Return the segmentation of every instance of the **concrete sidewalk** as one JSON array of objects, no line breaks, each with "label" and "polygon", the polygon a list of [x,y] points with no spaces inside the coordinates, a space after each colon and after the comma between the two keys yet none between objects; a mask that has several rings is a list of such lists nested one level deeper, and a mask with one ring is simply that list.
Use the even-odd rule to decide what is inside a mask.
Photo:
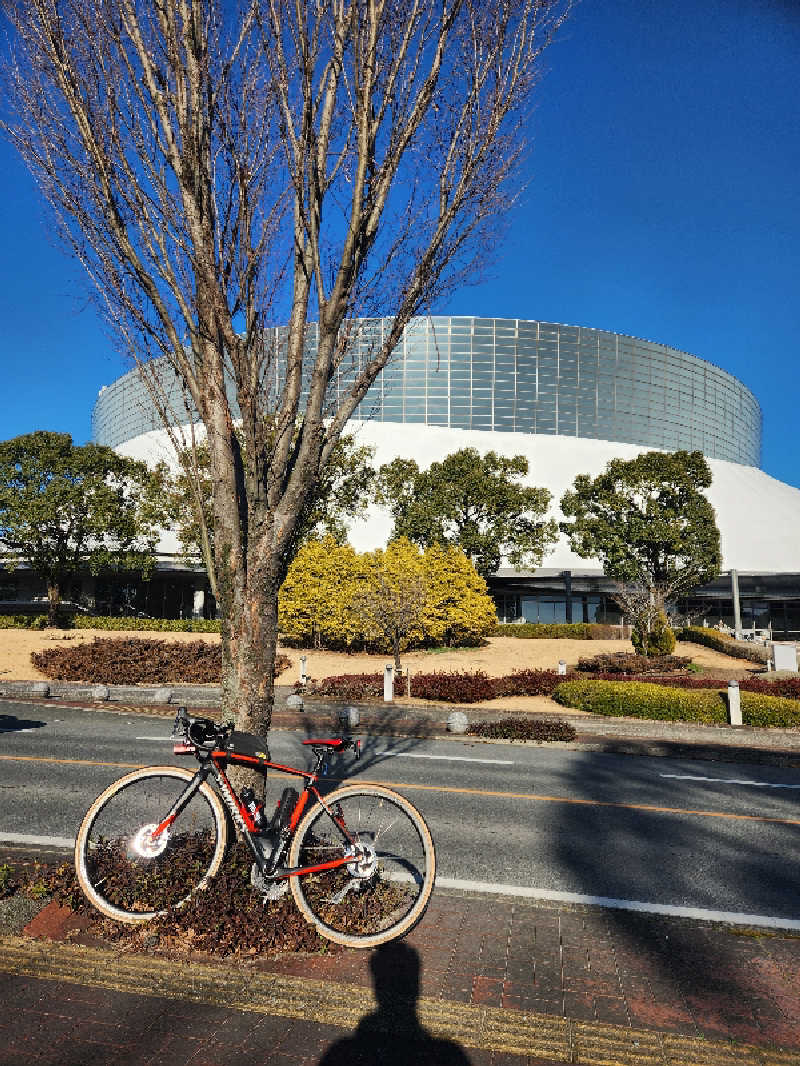
[{"label": "concrete sidewalk", "polygon": [[[26,936],[0,938],[0,993],[6,1008],[0,1017],[0,1063],[194,1064],[278,1063],[282,1066],[337,1066],[341,1063],[498,1065],[576,1063],[588,1066],[723,1066],[787,1066],[800,1064],[800,936],[588,908],[538,905],[525,901],[439,891],[419,927],[403,942],[373,953],[337,950],[329,955],[220,961],[187,957],[169,959],[130,955],[90,941],[68,943],[69,914],[52,905],[29,925]],[[421,978],[416,1004],[416,966]]]}]

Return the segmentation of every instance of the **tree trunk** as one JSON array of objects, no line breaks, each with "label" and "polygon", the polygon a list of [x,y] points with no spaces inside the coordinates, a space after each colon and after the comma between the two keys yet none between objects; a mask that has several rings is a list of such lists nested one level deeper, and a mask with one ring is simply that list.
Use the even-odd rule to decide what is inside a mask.
[{"label": "tree trunk", "polygon": [[48,607],[48,612],[47,625],[51,627],[56,626],[58,621],[57,617],[60,603],[60,585],[58,581],[54,579],[50,579],[47,583]]},{"label": "tree trunk", "polygon": [[[221,593],[227,602],[223,611],[222,634],[223,663],[222,694],[222,711],[226,719],[235,721],[238,729],[266,736],[270,726],[274,697],[274,671],[278,633],[277,595],[280,582],[273,560],[264,560],[255,570],[249,568],[246,576],[226,571],[218,575]],[[230,592],[224,585],[232,586]]]},{"label": "tree trunk", "polygon": [[399,677],[402,671],[400,656],[400,641],[398,633],[395,631],[393,642],[394,653],[395,675]]}]

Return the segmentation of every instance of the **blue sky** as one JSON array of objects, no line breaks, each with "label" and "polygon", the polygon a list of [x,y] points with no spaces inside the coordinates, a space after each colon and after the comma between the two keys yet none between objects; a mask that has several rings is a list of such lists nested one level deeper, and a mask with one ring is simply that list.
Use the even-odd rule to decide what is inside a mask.
[{"label": "blue sky", "polygon": [[[800,4],[791,0],[582,0],[546,59],[547,70],[530,125],[532,149],[525,197],[513,214],[511,234],[488,278],[455,294],[439,312],[542,319],[613,330],[662,342],[708,359],[737,376],[755,392],[764,412],[763,467],[769,474],[800,487],[800,433],[796,430],[800,332]],[[0,141],[0,273],[0,381],[0,440],[40,428],[69,431],[80,444],[91,437],[91,407],[100,388],[125,370],[86,295],[81,271],[52,243],[34,184],[8,145]]]}]

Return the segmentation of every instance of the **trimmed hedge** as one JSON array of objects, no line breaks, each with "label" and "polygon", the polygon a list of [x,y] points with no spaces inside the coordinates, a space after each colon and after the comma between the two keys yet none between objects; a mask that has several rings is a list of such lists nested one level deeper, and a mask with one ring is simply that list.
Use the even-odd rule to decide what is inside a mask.
[{"label": "trimmed hedge", "polygon": [[163,632],[183,632],[220,633],[221,623],[219,619],[159,619],[117,616],[100,616],[74,615],[72,626],[79,629],[98,629],[111,631],[120,630]]},{"label": "trimmed hedge", "polygon": [[595,623],[561,623],[557,624],[531,623],[502,623],[493,627],[490,636],[510,636],[525,639],[568,639],[591,640],[626,639],[621,635],[622,627]]},{"label": "trimmed hedge", "polygon": [[[110,683],[126,685],[180,683],[203,684],[219,684],[222,676],[222,657],[220,644],[197,640],[184,642],[135,638],[96,638],[90,642],[70,647],[54,647],[30,654],[33,665],[50,679],[96,683]],[[276,676],[291,664],[286,655],[277,655],[275,667]]]},{"label": "trimmed hedge", "polygon": [[[526,669],[498,678],[492,678],[482,671],[416,673],[411,676],[411,696],[436,702],[463,703],[474,703],[505,696],[534,695],[550,695],[559,683],[576,675],[559,675],[556,671]],[[370,674],[329,676],[317,682],[311,680],[306,688],[310,695],[346,700],[355,700],[383,696],[383,673]],[[399,697],[406,693],[406,676],[396,676],[394,680],[394,694]]]},{"label": "trimmed hedge", "polygon": [[[621,675],[614,673],[603,673],[599,672],[592,675],[592,680],[631,681],[645,680],[649,683],[665,686],[688,689],[727,689],[729,679],[702,677],[676,676],[648,676],[644,678],[639,675]],[[800,676],[777,677],[767,674],[775,679],[771,680],[763,678],[751,677],[739,679],[739,687],[741,691],[780,696],[794,700],[800,700]]]},{"label": "trimmed hedge", "polygon": [[466,734],[483,738],[513,741],[518,740],[524,741],[529,740],[538,742],[571,741],[576,738],[576,730],[570,725],[562,721],[510,717],[495,721],[471,723]]},{"label": "trimmed hedge", "polygon": [[41,630],[45,628],[47,624],[47,615],[26,615],[18,614],[16,615],[0,615],[0,629],[22,629]]},{"label": "trimmed hedge", "polygon": [[[221,624],[219,620],[199,619],[158,619],[123,616],[98,616],[68,613],[70,614],[59,614],[57,620],[59,628],[92,629],[107,631],[197,632],[206,632],[219,633]],[[16,628],[41,630],[47,627],[47,615],[24,615],[0,615],[0,629],[9,629]]]},{"label": "trimmed hedge", "polygon": [[[716,724],[727,724],[727,704],[724,691],[709,689],[694,690],[642,682],[592,681],[569,681],[558,686],[553,693],[553,699],[561,705],[606,716],[624,716],[659,720],[688,721]],[[758,693],[744,691],[740,693],[743,723],[751,726],[800,727],[800,701]]]},{"label": "trimmed hedge", "polygon": [[602,653],[590,658],[580,658],[576,668],[580,673],[603,674],[617,674],[640,675],[651,673],[667,673],[687,670],[691,663],[691,658],[671,655],[646,656],[634,653]]},{"label": "trimmed hedge", "polygon": [[436,702],[461,703],[472,703],[493,699],[498,695],[496,679],[490,678],[484,671],[465,672],[439,672],[411,675],[411,696]]},{"label": "trimmed hedge", "polygon": [[727,634],[722,633],[716,630],[697,626],[690,626],[677,631],[675,635],[678,640],[696,643],[710,648],[732,657],[763,664],[768,657],[766,649],[753,646],[743,641],[737,641]]},{"label": "trimmed hedge", "polygon": [[[350,674],[329,676],[319,681],[309,680],[305,686],[295,682],[295,690],[299,692],[304,691],[313,696],[322,696],[347,701],[382,697],[384,690],[384,673],[372,673],[370,674]],[[404,695],[406,682],[404,676],[395,676],[393,682],[394,696]]]}]

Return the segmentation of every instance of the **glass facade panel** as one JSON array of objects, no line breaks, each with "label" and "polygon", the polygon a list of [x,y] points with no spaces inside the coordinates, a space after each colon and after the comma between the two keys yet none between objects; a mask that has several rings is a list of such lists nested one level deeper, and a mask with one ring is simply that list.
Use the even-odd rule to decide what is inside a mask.
[{"label": "glass facade panel", "polygon": [[[477,429],[571,435],[667,449],[699,448],[712,457],[759,467],[761,446],[761,410],[754,396],[743,384],[724,371],[696,357],[656,343],[602,331],[542,322],[508,319],[440,318],[413,319],[385,370],[358,408],[357,417]],[[161,426],[138,371],[131,371],[100,392],[93,412],[93,439],[111,447]],[[378,351],[389,330],[390,320],[374,319],[353,324],[351,347],[330,385],[329,409],[343,396],[362,367]],[[285,328],[265,330],[264,345],[271,355],[262,386],[269,400],[274,400],[282,385],[286,338]],[[163,363],[157,371],[178,419],[197,418],[170,369]],[[317,327],[311,324],[305,345],[311,353],[316,349]]]}]

